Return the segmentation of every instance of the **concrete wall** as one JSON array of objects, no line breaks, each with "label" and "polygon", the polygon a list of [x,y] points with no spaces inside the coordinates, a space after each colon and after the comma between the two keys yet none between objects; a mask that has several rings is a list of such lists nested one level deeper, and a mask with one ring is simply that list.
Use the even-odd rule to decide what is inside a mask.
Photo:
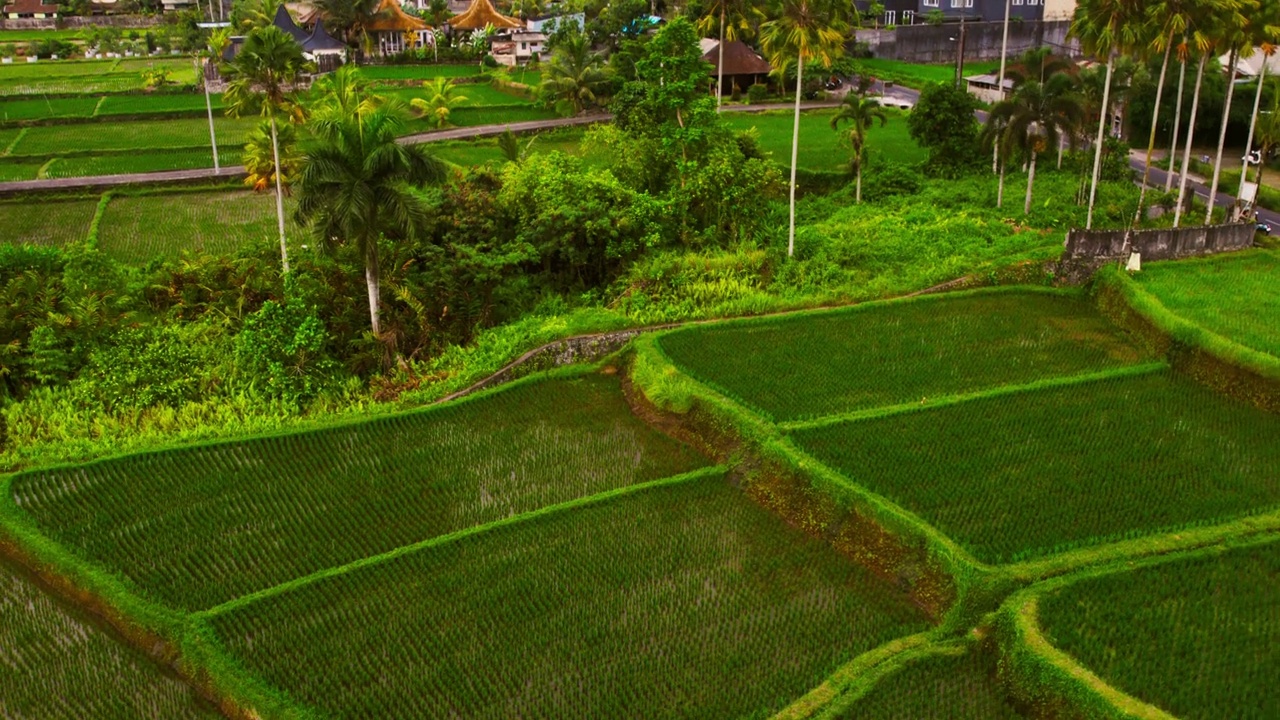
[{"label": "concrete wall", "polygon": [[[1256,224],[1249,222],[1214,226],[1136,231],[1130,235],[1129,250],[1140,253],[1143,261],[1166,260],[1240,250],[1253,246]],[[1126,254],[1125,239],[1126,231],[1096,231],[1072,230],[1067,235],[1063,259],[1121,258]]]},{"label": "concrete wall", "polygon": [[[950,39],[959,35],[959,24],[948,23],[940,26],[923,25],[899,26],[892,30],[857,30],[855,40],[867,44],[875,57],[922,63],[955,63],[957,55],[957,43]],[[1077,42],[1067,42],[1068,22],[1025,21],[1010,24],[1008,51],[1011,58],[1031,48],[1049,46],[1057,52],[1075,56],[1080,54]],[[965,22],[965,60],[969,61],[998,59],[1001,53],[1003,26],[1001,22]]]},{"label": "concrete wall", "polygon": [[77,16],[61,17],[57,19],[0,19],[0,29],[18,30],[73,28],[86,28],[93,24],[100,27],[143,28],[158,26],[164,21],[158,16],[112,15],[85,17]]}]

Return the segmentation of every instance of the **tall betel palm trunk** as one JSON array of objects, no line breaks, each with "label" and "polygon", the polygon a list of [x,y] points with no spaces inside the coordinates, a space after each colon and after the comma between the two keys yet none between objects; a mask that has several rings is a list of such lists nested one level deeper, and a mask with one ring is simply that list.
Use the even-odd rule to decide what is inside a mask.
[{"label": "tall betel palm trunk", "polygon": [[[1258,84],[1255,94],[1255,99],[1252,111],[1246,145],[1246,151],[1242,164],[1241,179],[1236,198],[1240,201],[1243,195],[1248,172],[1249,156],[1252,152],[1263,87],[1266,76],[1267,60],[1273,51],[1268,43],[1262,46],[1263,58],[1258,78]],[[1259,164],[1265,164],[1265,157]]]},{"label": "tall betel palm trunk", "polygon": [[1221,175],[1221,170],[1226,134],[1236,75],[1236,67],[1238,56],[1238,49],[1233,47],[1229,55],[1230,69],[1217,148],[1215,158],[1214,167],[1207,204],[1205,224],[1211,224]]},{"label": "tall betel palm trunk", "polygon": [[1160,110],[1169,61],[1173,44],[1173,33],[1171,29],[1165,42],[1165,46],[1157,88],[1149,135],[1149,141],[1145,157],[1138,204],[1133,223],[1134,226],[1141,224],[1141,214],[1143,210],[1155,145]]},{"label": "tall betel palm trunk", "polygon": [[762,26],[762,44],[777,72],[783,72],[793,56],[797,59],[797,79],[790,184],[788,244],[788,257],[794,256],[795,222],[796,166],[798,155],[799,125],[803,70],[806,60],[819,60],[825,68],[842,53],[847,25],[845,17],[849,10],[850,4],[831,0],[784,0],[778,9],[779,15]]},{"label": "tall betel palm trunk", "polygon": [[274,114],[270,118],[274,167],[275,189],[275,198],[279,237],[282,259],[282,269],[286,275],[289,271],[289,266],[285,227],[285,221],[283,203],[283,195],[277,126]]},{"label": "tall betel palm trunk", "polygon": [[1097,186],[1099,181],[1106,126],[1109,118],[1109,104],[1115,57],[1113,53],[1108,60],[1097,135],[1088,203],[1086,229],[1091,229],[1096,199]]},{"label": "tall betel palm trunk", "polygon": [[1202,82],[1208,55],[1204,54],[1201,58],[1198,67],[1188,125],[1184,152],[1181,167],[1179,183],[1179,190],[1173,226],[1179,227],[1186,194],[1190,158]]},{"label": "tall betel palm trunk", "polygon": [[1184,99],[1184,88],[1186,73],[1186,65],[1185,48],[1180,48],[1180,68],[1178,89],[1175,105],[1175,115],[1169,154],[1168,159],[1169,167],[1166,175],[1165,192],[1171,191],[1174,175],[1182,111],[1182,106]]}]

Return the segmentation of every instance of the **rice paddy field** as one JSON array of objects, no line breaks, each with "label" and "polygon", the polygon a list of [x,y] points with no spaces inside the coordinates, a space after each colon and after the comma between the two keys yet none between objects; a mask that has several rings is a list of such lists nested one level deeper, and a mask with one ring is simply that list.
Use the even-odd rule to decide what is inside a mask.
[{"label": "rice paddy field", "polygon": [[1280,505],[1280,417],[1229,401],[1194,383],[1160,370],[1145,374],[987,398],[923,411],[899,413],[872,420],[856,420],[796,431],[792,436],[799,447],[858,483],[916,513],[985,562],[1005,563],[1122,538],[1225,520]]},{"label": "rice paddy field", "polygon": [[[797,158],[798,167],[809,170],[838,172],[847,170],[851,151],[841,137],[847,137],[847,125],[843,125],[844,133],[833,130],[829,125],[835,111],[809,111],[801,113],[800,142]],[[730,128],[740,131],[754,128],[758,131],[760,148],[774,162],[789,167],[794,118],[792,112],[779,110],[752,113],[730,112],[723,114]],[[894,109],[887,109],[888,121],[883,127],[877,120],[867,133],[867,162],[889,161],[906,164],[920,163],[927,159],[927,153],[910,138],[904,114]]]},{"label": "rice paddy field", "polygon": [[325,580],[215,617],[212,623],[234,656],[297,699],[333,717],[761,717],[807,690],[842,661],[888,639],[924,628],[924,617],[886,584],[754,504],[719,478],[707,478],[646,491],[406,555],[388,563]]},{"label": "rice paddy field", "polygon": [[444,534],[640,482],[681,474],[704,464],[700,456],[654,432],[628,411],[613,377],[592,375],[516,387],[485,399],[347,428],[125,458],[65,471],[37,472],[16,477],[12,489],[15,503],[53,537],[91,559],[126,576],[144,592],[176,607],[199,611],[298,577]]},{"label": "rice paddy field", "polygon": [[961,655],[939,655],[917,660],[880,681],[866,694],[837,716],[841,720],[1015,720],[1024,717],[1011,703],[994,679],[993,663],[986,662],[976,649]]},{"label": "rice paddy field", "polygon": [[170,74],[170,81],[180,85],[190,85],[196,82],[196,70],[191,58],[173,57],[151,57],[92,60],[43,60],[33,63],[18,61],[0,66],[0,97],[48,94],[71,94],[116,93],[139,91],[144,88],[142,73],[147,70],[167,70]]},{"label": "rice paddy field", "polygon": [[1089,579],[1073,584],[1041,601],[1039,616],[1043,627],[1057,646],[1069,653],[1113,686],[1184,719],[1196,720],[1227,717],[1256,720],[1280,716],[1280,696],[1275,691],[1275,679],[1280,676],[1280,616],[1274,594],[1280,574],[1280,543],[1273,543]]},{"label": "rice paddy field", "polygon": [[0,202],[0,240],[6,243],[60,246],[75,242],[83,242],[86,238],[98,204],[97,198],[74,200],[52,200],[42,201],[38,212],[33,211],[32,206],[26,203],[10,202]]},{"label": "rice paddy field", "polygon": [[889,303],[807,315],[733,322],[681,330],[664,335],[659,342],[664,352],[682,370],[772,420],[793,421],[909,403],[923,403],[946,396],[1122,367],[1144,361],[1143,355],[1110,327],[1084,298],[1058,293],[1013,291],[927,298],[915,303]]},{"label": "rice paddy field", "polygon": [[1142,273],[1134,274],[1134,280],[1176,315],[1252,349],[1280,357],[1280,251],[1258,249],[1245,252],[1172,262],[1147,264]]},{"label": "rice paddy field", "polygon": [[[248,191],[210,191],[158,195],[116,196],[108,203],[99,226],[99,248],[123,261],[143,264],[156,259],[173,259],[185,251],[219,254],[231,253],[247,242],[276,237],[278,233],[274,194]],[[286,233],[296,234],[301,231],[287,214]],[[286,212],[291,213],[291,202],[286,198]]]},{"label": "rice paddy field", "polygon": [[222,716],[196,695],[192,688],[176,678],[164,673],[159,666],[136,650],[120,642],[84,616],[46,594],[30,577],[0,562],[0,688],[0,717],[60,719],[144,717],[186,719],[218,718]]}]

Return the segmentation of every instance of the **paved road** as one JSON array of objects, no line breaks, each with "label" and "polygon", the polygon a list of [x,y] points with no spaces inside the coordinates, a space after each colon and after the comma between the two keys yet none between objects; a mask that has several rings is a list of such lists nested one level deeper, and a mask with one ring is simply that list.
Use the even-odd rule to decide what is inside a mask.
[{"label": "paved road", "polygon": [[[211,179],[244,177],[246,171],[244,166],[229,166],[216,171],[212,168],[144,173],[18,181],[0,183],[0,195],[65,190],[104,189],[128,185],[188,182]],[[599,113],[573,117],[455,128],[411,135],[399,139],[402,143],[417,144],[498,136],[509,130],[516,133],[523,133],[612,121],[612,114]],[[787,104],[726,105],[722,109],[727,112],[757,112],[769,110],[785,110],[794,106]],[[838,102],[804,102],[801,107],[805,110],[836,107]]]}]

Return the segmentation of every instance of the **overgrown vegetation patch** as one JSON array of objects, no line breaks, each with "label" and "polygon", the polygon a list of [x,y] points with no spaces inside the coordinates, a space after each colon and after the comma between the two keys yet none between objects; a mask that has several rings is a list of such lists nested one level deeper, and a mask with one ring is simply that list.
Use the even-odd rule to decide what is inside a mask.
[{"label": "overgrown vegetation patch", "polygon": [[957,297],[931,298],[832,312],[689,328],[662,336],[661,347],[678,366],[719,390],[781,422],[900,404],[925,402],[931,398],[1124,366],[1141,361],[1141,353],[1124,339],[1081,298],[1056,293],[1021,291],[980,293]]},{"label": "overgrown vegetation patch", "polygon": [[523,384],[497,393],[433,410],[322,431],[124,457],[88,465],[19,475],[12,483],[13,499],[46,533],[88,559],[124,575],[147,594],[180,609],[201,610],[301,576],[482,523],[639,482],[675,475],[705,464],[699,455],[651,430],[631,414],[613,377],[591,375]]},{"label": "overgrown vegetation patch", "polygon": [[851,479],[916,513],[985,562],[1000,563],[1040,556],[1074,547],[1227,519],[1280,504],[1280,442],[1280,417],[1228,400],[1167,371],[1142,375],[1008,395],[868,420],[835,424],[795,432],[797,444]]},{"label": "overgrown vegetation patch", "polygon": [[759,717],[804,693],[840,663],[891,638],[925,628],[925,618],[889,586],[756,505],[720,478],[703,478],[641,492],[442,545],[251,604],[213,620],[222,640],[247,666],[300,701],[336,716],[403,717],[669,717]]},{"label": "overgrown vegetation patch", "polygon": [[1276,608],[1275,590],[1280,573],[1280,541],[1264,545],[1088,579],[1067,587],[1041,601],[1040,621],[1055,645],[1073,656],[1109,683],[1138,698],[1188,720],[1230,717],[1248,720],[1280,717],[1280,697],[1275,690],[1275,679],[1280,676],[1280,615]]}]

